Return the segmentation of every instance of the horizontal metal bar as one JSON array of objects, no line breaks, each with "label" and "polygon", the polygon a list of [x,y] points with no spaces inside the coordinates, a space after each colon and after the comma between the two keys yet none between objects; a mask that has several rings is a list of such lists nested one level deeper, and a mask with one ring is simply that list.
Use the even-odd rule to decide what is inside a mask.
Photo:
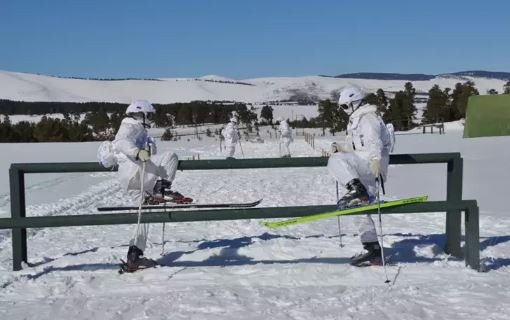
[{"label": "horizontal metal bar", "polygon": [[[277,207],[250,208],[248,209],[210,210],[199,210],[187,211],[179,210],[163,212],[149,212],[142,215],[142,222],[147,223],[178,222],[204,221],[223,220],[256,219],[285,218],[298,217],[327,212],[335,210],[336,205],[321,205],[317,206]],[[81,226],[127,224],[132,224],[137,222],[137,213],[114,213],[112,214],[97,214],[62,216],[37,217],[15,218],[6,218],[0,219],[0,229],[23,228],[60,227],[69,226]],[[466,210],[476,205],[476,200],[465,200],[454,203],[443,201],[430,201],[380,209],[383,214],[396,214],[430,212],[445,212],[448,210]],[[360,214],[364,214],[378,211],[372,210]]]},{"label": "horizontal metal bar", "polygon": [[[221,159],[203,160],[179,160],[179,170],[202,170],[225,169],[246,169],[269,168],[302,167],[321,167],[327,165],[328,157],[297,157],[295,158],[261,158],[245,159],[225,160]],[[11,164],[11,169],[17,170],[23,173],[53,173],[76,172],[101,172],[116,171],[118,168],[105,168],[100,164],[96,162],[75,162],[71,163],[17,163]],[[390,156],[390,164],[407,164],[430,163],[446,163],[456,159],[460,158],[460,153],[438,153],[434,154],[398,154]]]}]

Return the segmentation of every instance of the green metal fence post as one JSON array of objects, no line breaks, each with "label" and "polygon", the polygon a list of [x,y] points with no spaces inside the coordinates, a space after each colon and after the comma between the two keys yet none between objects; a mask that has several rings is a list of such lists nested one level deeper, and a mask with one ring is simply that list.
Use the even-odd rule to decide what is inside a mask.
[{"label": "green metal fence post", "polygon": [[[461,257],[462,253],[460,244],[461,238],[461,210],[448,210],[446,216],[446,235],[445,252],[457,257]],[[463,161],[460,157],[449,160],[447,166],[447,195],[446,200],[449,202],[457,202],[462,200]]]},{"label": "green metal fence post", "polygon": [[[12,166],[9,170],[10,184],[11,219],[17,219],[26,217],[25,204],[24,172]],[[21,263],[23,261],[27,262],[27,245],[26,228],[13,228],[12,233],[13,267],[13,270],[17,271],[22,269]]]},{"label": "green metal fence post", "polygon": [[480,253],[479,230],[479,209],[475,201],[465,212],[465,259],[466,265],[478,271],[480,270]]}]

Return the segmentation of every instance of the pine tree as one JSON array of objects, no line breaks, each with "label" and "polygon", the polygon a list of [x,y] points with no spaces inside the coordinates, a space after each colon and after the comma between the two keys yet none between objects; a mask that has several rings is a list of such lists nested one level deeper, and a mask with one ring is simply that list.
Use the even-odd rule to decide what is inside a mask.
[{"label": "pine tree", "polygon": [[442,91],[438,85],[434,85],[428,92],[429,96],[426,107],[423,114],[423,123],[435,123],[443,121],[447,107],[449,98],[448,95],[449,89]]},{"label": "pine tree", "polygon": [[327,127],[332,128],[334,125],[334,117],[336,110],[339,106],[337,104],[332,102],[328,99],[329,100],[323,100],[319,102],[318,110],[319,114],[318,118],[319,118],[322,125],[323,133],[324,136],[325,134],[325,130]]},{"label": "pine tree", "polygon": [[378,89],[376,93],[371,93],[367,94],[364,100],[369,104],[376,105],[377,109],[380,114],[384,114],[387,110],[388,102],[387,98],[383,90],[382,89]]},{"label": "pine tree", "polygon": [[463,84],[459,83],[456,84],[455,88],[452,93],[451,98],[452,99],[451,104],[450,116],[451,115],[450,121],[454,120],[458,120],[465,117],[465,114],[467,106],[468,98],[471,96],[480,94],[474,85],[474,82],[468,81]]},{"label": "pine tree", "polygon": [[272,107],[268,105],[264,105],[261,110],[261,118],[264,118],[268,123],[272,124],[273,120],[273,109]]},{"label": "pine tree", "polygon": [[389,107],[383,117],[384,121],[388,123],[393,123],[396,130],[408,130],[412,128],[413,124],[412,120],[416,119],[415,118],[416,108],[414,104],[415,89],[413,87],[411,82],[407,82],[404,87],[404,91],[400,91],[396,93],[393,99],[390,99]]}]

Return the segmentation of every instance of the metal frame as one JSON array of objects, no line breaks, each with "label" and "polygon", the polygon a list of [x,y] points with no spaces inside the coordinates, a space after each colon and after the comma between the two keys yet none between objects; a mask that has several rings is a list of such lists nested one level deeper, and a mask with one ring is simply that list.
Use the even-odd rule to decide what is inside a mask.
[{"label": "metal frame", "polygon": [[[390,164],[447,163],[447,190],[446,201],[433,201],[383,209],[382,213],[446,212],[446,235],[445,252],[457,257],[461,257],[461,212],[465,211],[465,252],[466,265],[479,270],[479,245],[478,208],[475,200],[462,200],[462,169],[463,163],[459,153],[438,153],[436,154],[402,154],[390,156]],[[136,215],[128,213],[82,215],[76,216],[26,217],[24,175],[31,173],[94,172],[116,171],[116,169],[107,169],[94,162],[86,163],[38,163],[12,164],[9,171],[11,202],[11,218],[0,219],[0,229],[12,229],[13,270],[21,270],[22,261],[27,262],[27,245],[26,228],[31,228],[96,225],[136,223]],[[217,210],[207,210],[152,212],[142,217],[142,221],[147,223],[194,221],[250,219],[295,217],[330,211],[335,207],[331,205],[316,206],[280,207]],[[178,168],[182,170],[250,169],[263,168],[315,167],[326,166],[328,159],[323,157],[306,157],[302,158],[281,158],[226,160],[180,160]]]}]

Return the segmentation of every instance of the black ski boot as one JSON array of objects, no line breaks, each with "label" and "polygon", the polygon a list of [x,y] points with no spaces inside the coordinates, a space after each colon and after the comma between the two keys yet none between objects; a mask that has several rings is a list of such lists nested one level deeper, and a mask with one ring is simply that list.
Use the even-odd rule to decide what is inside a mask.
[{"label": "black ski boot", "polygon": [[349,182],[345,186],[348,192],[337,202],[338,209],[342,209],[359,206],[365,205],[369,204],[369,196],[367,191],[365,187],[359,179],[354,179]]},{"label": "black ski boot", "polygon": [[171,202],[184,204],[185,203],[191,203],[193,200],[190,198],[184,196],[180,193],[176,191],[172,191],[171,188],[172,182],[164,179],[161,179],[156,182],[154,189],[154,197],[161,198],[165,201],[169,201]]},{"label": "black ski boot", "polygon": [[378,242],[371,242],[369,243],[363,243],[363,248],[364,246],[365,251],[356,255],[351,258],[351,265],[359,267],[377,265],[381,265],[381,248]]},{"label": "black ski boot", "polygon": [[121,274],[125,272],[131,273],[139,270],[154,267],[158,264],[153,260],[143,257],[143,251],[138,248],[137,246],[131,245],[128,250],[127,257],[127,263],[122,260],[121,268],[119,271]]}]

